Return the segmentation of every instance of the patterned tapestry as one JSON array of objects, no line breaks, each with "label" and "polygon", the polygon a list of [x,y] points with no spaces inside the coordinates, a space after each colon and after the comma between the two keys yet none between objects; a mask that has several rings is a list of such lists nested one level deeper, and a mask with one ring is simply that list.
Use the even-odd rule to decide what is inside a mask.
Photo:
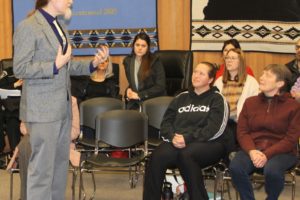
[{"label": "patterned tapestry", "polygon": [[244,51],[258,51],[267,52],[290,53],[295,53],[294,44],[300,37],[300,0],[225,0],[191,0],[192,6],[191,31],[191,50],[221,51],[222,46],[224,41],[233,38],[239,40]]},{"label": "patterned tapestry", "polygon": [[[68,28],[74,55],[93,55],[100,46],[101,45],[109,45],[111,55],[123,55],[128,54],[132,51],[130,47],[134,37],[139,32],[145,32],[151,37],[151,51],[155,51],[158,47],[156,3],[156,0],[74,0],[72,8],[72,18],[68,23]],[[28,12],[34,8],[35,0],[13,0],[13,14],[14,29],[20,21],[25,18]]]}]

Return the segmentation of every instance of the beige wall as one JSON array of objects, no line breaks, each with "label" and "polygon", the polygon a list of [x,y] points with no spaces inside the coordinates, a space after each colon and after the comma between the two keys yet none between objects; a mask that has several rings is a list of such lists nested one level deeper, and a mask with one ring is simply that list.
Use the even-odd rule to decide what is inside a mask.
[{"label": "beige wall", "polygon": [[[157,0],[158,4],[158,21],[159,39],[160,49],[164,50],[169,49],[184,50],[188,50],[190,45],[190,30],[189,26],[190,22],[190,14],[186,14],[190,12],[190,1],[186,0]],[[11,20],[11,0],[0,0],[0,59],[12,57],[12,35],[11,31],[12,27]],[[293,55],[289,54],[283,54],[261,53],[252,52],[250,53],[245,53],[247,65],[249,65],[253,70],[257,78],[258,77],[263,67],[270,63],[280,63],[284,64],[293,58]],[[220,52],[194,52],[194,65],[201,61],[209,61],[219,63],[220,61]],[[121,75],[120,79],[121,83],[121,91],[123,91],[127,84],[122,65],[123,56],[114,56],[111,60],[120,64]]]}]

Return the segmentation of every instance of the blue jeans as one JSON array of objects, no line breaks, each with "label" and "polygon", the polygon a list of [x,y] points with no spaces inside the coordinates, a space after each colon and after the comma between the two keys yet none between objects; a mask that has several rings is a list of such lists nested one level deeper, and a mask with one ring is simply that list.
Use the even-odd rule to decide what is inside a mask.
[{"label": "blue jeans", "polygon": [[277,200],[284,187],[284,179],[285,171],[291,168],[296,165],[297,161],[297,156],[290,154],[280,154],[276,155],[267,161],[267,162],[263,169],[259,169],[254,166],[251,160],[249,155],[243,151],[239,151],[231,162],[229,168],[233,183],[238,191],[242,200],[255,200],[254,194],[250,178],[250,176],[254,171],[262,170],[265,178],[265,190],[267,194],[266,200]]}]

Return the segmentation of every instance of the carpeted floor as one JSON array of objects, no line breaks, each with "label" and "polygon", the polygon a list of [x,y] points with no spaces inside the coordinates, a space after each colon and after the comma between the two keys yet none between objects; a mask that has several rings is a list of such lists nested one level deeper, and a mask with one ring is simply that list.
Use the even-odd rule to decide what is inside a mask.
[{"label": "carpeted floor", "polygon": [[[96,174],[97,189],[95,197],[96,200],[142,200],[142,179],[140,179],[138,183],[136,188],[130,190],[128,179],[128,174],[122,173],[118,173],[110,174],[107,173],[103,174]],[[10,174],[4,170],[0,170],[0,180],[1,184],[0,189],[0,200],[9,200],[9,192]],[[14,174],[14,179],[13,200],[19,200],[19,174]],[[291,187],[287,185],[281,196],[279,200],[291,200]],[[90,175],[86,175],[84,178],[86,185],[86,189],[89,195],[92,193],[92,187]],[[71,173],[69,173],[69,177],[67,189],[66,194],[66,200],[72,200],[71,189]],[[265,199],[265,196],[263,188],[255,192],[257,200],[261,200]],[[296,188],[296,196],[295,200],[300,199],[300,195],[299,184]],[[208,191],[212,191],[212,181],[207,181]],[[76,199],[78,199],[78,186],[76,186]],[[233,199],[235,194],[233,190],[231,192]],[[298,175],[297,180],[300,185],[300,178]],[[224,199],[228,199],[227,193]]]}]

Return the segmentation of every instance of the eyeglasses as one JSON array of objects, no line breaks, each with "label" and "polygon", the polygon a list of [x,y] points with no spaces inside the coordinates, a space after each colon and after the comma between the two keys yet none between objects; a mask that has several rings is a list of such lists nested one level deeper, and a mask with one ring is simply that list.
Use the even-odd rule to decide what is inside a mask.
[{"label": "eyeglasses", "polygon": [[225,59],[226,60],[238,60],[240,58],[236,57],[230,57],[226,56]]}]

